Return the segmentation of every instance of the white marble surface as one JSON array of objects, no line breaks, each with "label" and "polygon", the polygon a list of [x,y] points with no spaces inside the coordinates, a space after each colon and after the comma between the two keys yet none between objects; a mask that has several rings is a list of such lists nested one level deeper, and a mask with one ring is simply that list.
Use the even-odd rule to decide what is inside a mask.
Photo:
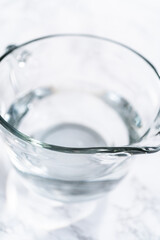
[{"label": "white marble surface", "polygon": [[[22,193],[26,198],[21,197],[23,187],[14,174],[7,158],[5,149],[1,140],[0,145],[0,240],[30,240],[34,239],[43,240],[51,239],[56,240],[122,240],[156,240],[160,239],[160,164],[159,154],[141,156],[134,160],[130,173],[128,176],[108,198],[102,199],[96,201],[75,205],[58,205],[55,203],[54,207],[43,199],[36,199],[39,197],[30,195],[27,190]],[[38,0],[0,0],[0,30],[1,34],[0,41],[0,52],[2,53],[8,44],[19,43],[39,36],[53,33],[76,32],[90,33],[109,37],[123,42],[131,46],[139,51],[151,60],[160,72],[160,30],[159,26],[160,20],[160,4],[159,0],[137,0],[133,1],[123,0],[109,0],[111,1],[101,0],[97,1],[91,0],[84,1],[64,0],[50,0],[46,1]],[[47,218],[50,208],[44,211],[46,204],[53,210],[52,218]],[[34,200],[31,202],[26,201],[29,198]],[[39,202],[39,205],[33,204]]]}]

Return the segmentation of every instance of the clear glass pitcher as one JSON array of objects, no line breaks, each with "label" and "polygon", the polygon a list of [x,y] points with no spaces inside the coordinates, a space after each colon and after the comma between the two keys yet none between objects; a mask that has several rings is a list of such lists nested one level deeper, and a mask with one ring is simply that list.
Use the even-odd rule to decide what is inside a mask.
[{"label": "clear glass pitcher", "polygon": [[159,132],[160,88],[159,75],[154,66],[144,57],[134,50],[121,43],[108,39],[96,36],[83,34],[58,34],[35,39],[18,46],[14,45],[8,46],[6,53],[0,59],[0,126],[1,134],[6,144],[11,161],[19,173],[26,179],[31,188],[35,189],[47,197],[64,201],[76,201],[87,200],[101,196],[115,187],[126,175],[132,158],[136,155],[153,153],[160,150],[159,139]]}]

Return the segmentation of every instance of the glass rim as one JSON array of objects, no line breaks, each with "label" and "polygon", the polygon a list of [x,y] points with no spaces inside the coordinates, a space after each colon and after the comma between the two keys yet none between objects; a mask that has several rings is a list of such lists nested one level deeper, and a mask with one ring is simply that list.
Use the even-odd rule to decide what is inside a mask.
[{"label": "glass rim", "polygon": [[[85,154],[107,153],[113,153],[111,154],[122,153],[137,154],[150,153],[154,153],[160,150],[160,146],[155,147],[147,146],[138,147],[130,145],[113,147],[89,147],[83,148],[67,147],[49,144],[35,139],[29,136],[18,130],[11,125],[0,115],[0,125],[2,125],[6,130],[20,139],[33,145],[39,147],[47,149],[64,153]],[[108,38],[90,34],[76,33],[63,33],[61,34],[56,34],[39,37],[18,45],[14,45],[6,52],[1,56],[0,57],[0,62],[1,64],[2,60],[15,50],[27,45],[28,45],[34,42],[51,38],[62,37],[81,37],[95,39],[109,42],[122,47],[130,51],[139,57],[150,66],[160,80],[160,76],[157,70],[153,64],[145,57],[141,54],[132,48],[118,41]]]}]

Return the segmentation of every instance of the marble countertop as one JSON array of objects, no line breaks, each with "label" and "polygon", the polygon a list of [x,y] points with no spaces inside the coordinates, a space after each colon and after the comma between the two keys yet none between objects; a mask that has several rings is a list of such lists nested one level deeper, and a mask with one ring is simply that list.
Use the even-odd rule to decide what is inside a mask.
[{"label": "marble countertop", "polygon": [[[27,188],[19,180],[19,178],[12,168],[6,155],[6,151],[2,139],[0,141],[0,240],[36,240],[46,240],[50,239],[55,240],[136,240],[156,240],[160,239],[160,163],[159,153],[150,155],[140,156],[134,159],[130,172],[123,182],[107,197],[97,200],[85,203],[71,204],[52,203],[29,192]],[[0,29],[1,33],[0,44],[0,53],[4,53],[6,45],[20,43],[36,37],[53,33],[81,32],[95,34],[116,39],[129,45],[136,49],[150,59],[160,72],[160,33],[159,28],[160,16],[159,12],[160,8],[160,2],[155,0],[138,0],[132,1],[124,0],[94,1],[90,0],[86,1],[62,0],[49,1],[35,0],[30,1],[24,0],[1,0],[0,5],[1,12],[0,17]],[[46,209],[42,206],[48,206]]]}]

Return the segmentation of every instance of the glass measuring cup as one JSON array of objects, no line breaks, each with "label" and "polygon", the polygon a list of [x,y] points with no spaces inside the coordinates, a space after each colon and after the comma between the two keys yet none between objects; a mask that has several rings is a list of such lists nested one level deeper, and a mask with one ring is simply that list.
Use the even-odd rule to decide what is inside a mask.
[{"label": "glass measuring cup", "polygon": [[11,161],[20,174],[27,179],[29,184],[47,197],[64,201],[76,201],[87,200],[101,196],[115,187],[124,177],[128,171],[128,167],[133,157],[138,154],[154,153],[160,150],[159,141],[159,124],[160,90],[159,75],[156,69],[147,59],[137,52],[121,43],[108,39],[96,36],[84,34],[58,34],[35,39],[20,45],[12,45],[7,48],[7,52],[0,58],[0,124],[1,134],[6,144]]}]

